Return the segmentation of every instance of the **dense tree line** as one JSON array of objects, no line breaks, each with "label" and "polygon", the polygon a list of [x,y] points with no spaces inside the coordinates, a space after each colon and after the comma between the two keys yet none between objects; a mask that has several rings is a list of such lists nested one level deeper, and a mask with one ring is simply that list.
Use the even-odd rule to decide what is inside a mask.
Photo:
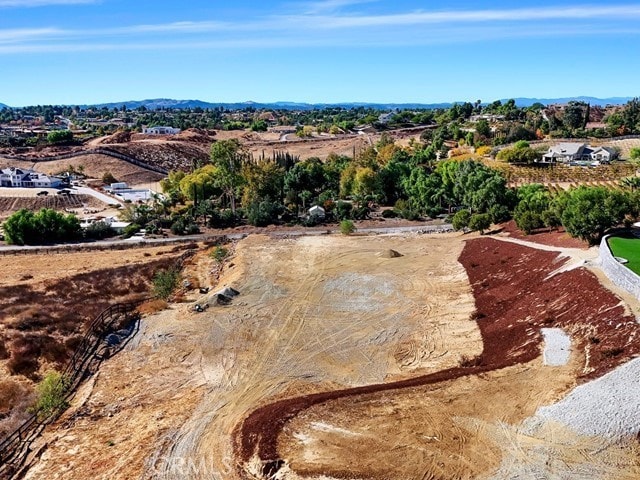
[{"label": "dense tree line", "polygon": [[517,192],[518,202],[514,210],[513,216],[517,225],[524,233],[528,234],[538,229],[545,228],[553,229],[561,225],[571,236],[579,238],[595,245],[610,228],[623,224],[629,225],[637,218],[640,211],[640,196],[635,189],[638,183],[635,177],[626,182],[621,182],[625,189],[616,189],[604,187],[581,186],[553,195],[545,186],[538,184],[532,184],[520,187]]},{"label": "dense tree line", "polygon": [[8,243],[18,245],[33,245],[71,241],[81,238],[81,228],[78,218],[74,215],[64,215],[51,209],[42,209],[38,212],[34,212],[26,209],[22,209],[9,217],[3,224],[5,239]]}]

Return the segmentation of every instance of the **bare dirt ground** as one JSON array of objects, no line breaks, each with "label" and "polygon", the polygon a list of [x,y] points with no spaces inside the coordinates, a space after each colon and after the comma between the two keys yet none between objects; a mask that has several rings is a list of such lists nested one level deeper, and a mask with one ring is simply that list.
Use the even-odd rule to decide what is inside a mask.
[{"label": "bare dirt ground", "polygon": [[72,354],[87,323],[112,303],[128,301],[149,295],[150,279],[157,270],[166,267],[178,254],[170,248],[133,249],[126,252],[72,253],[41,255],[0,255],[0,265],[3,273],[0,277],[0,437],[13,430],[26,415],[26,410],[32,400],[33,385],[50,369],[60,369]]},{"label": "bare dirt ground", "polygon": [[[237,432],[239,454],[246,472],[265,473],[282,470],[284,478],[313,475],[345,478],[476,478],[491,474],[500,466],[500,455],[494,455],[509,442],[488,441],[476,427],[493,414],[493,429],[500,430],[502,424],[515,425],[529,417],[538,407],[556,399],[575,382],[598,377],[637,354],[639,346],[636,337],[639,326],[617,298],[598,284],[597,278],[584,269],[563,270],[565,260],[557,259],[557,253],[537,250],[489,239],[469,241],[461,257],[472,282],[478,310],[475,315],[484,340],[484,350],[480,356],[463,360],[461,367],[399,382],[290,398],[258,409],[249,416]],[[540,328],[556,325],[568,332],[574,341],[573,369],[540,367]],[[639,472],[634,443],[627,443],[625,459],[606,464],[604,470],[618,478],[625,475],[630,479]],[[602,462],[598,455],[588,458],[582,455],[567,460],[566,468],[540,478],[566,478],[577,464]],[[440,382],[450,381],[462,385],[480,380],[480,385],[461,392]],[[452,411],[438,403],[429,406],[435,384],[443,403],[457,405]],[[608,455],[620,447],[611,443],[597,451]],[[486,402],[482,395],[484,381],[489,384]],[[458,412],[471,422],[457,424]],[[392,461],[399,456],[410,456],[407,462]],[[515,469],[497,478],[513,478]],[[522,378],[510,401],[509,391]],[[527,370],[528,375],[519,377],[514,373]],[[423,407],[416,398],[427,398]],[[536,373],[537,368],[547,368],[546,372]],[[497,392],[505,397],[497,398],[492,392]],[[403,403],[405,393],[410,399]],[[587,296],[575,292],[589,292]]]},{"label": "bare dirt ground", "polygon": [[[231,433],[247,412],[267,401],[306,393],[389,381],[448,368],[460,363],[460,351],[478,355],[482,348],[478,327],[467,319],[473,310],[471,290],[462,266],[454,261],[463,245],[451,246],[453,237],[319,237],[277,241],[261,236],[252,236],[239,243],[232,264],[222,273],[221,284],[229,284],[241,292],[230,307],[212,307],[200,314],[191,312],[190,305],[182,304],[144,320],[137,343],[105,364],[89,394],[82,396],[66,417],[69,421],[51,434],[46,455],[27,478],[161,478],[185,478],[185,468],[192,464],[197,471],[188,478],[233,478],[235,471]],[[186,271],[203,286],[211,283],[212,261],[205,255]],[[391,248],[405,255],[399,258],[386,258]],[[115,412],[110,418],[102,413],[105,405]],[[89,413],[78,418],[84,408]]]},{"label": "bare dirt ground", "polygon": [[110,172],[118,180],[132,184],[141,184],[155,182],[164,177],[160,174],[146,170],[134,165],[115,158],[103,155],[88,154],[64,160],[46,161],[19,161],[4,159],[0,154],[0,167],[4,168],[12,166],[16,167],[33,169],[39,172],[50,174],[57,174],[68,171],[71,166],[76,170],[82,170],[88,177],[92,178],[101,179],[104,173]]},{"label": "bare dirt ground", "polygon": [[[257,235],[240,241],[222,273],[205,251],[192,261],[184,273],[198,286],[232,286],[242,293],[228,306],[212,306],[202,314],[191,311],[194,300],[203,304],[212,297],[191,291],[184,303],[143,319],[140,333],[123,353],[106,362],[98,376],[78,393],[69,412],[41,440],[42,455],[26,478],[104,479],[145,478],[151,479],[302,478],[493,478],[637,478],[640,474],[639,448],[635,436],[615,439],[581,434],[553,417],[538,417],[543,406],[558,404],[575,386],[603,376],[640,353],[639,326],[631,309],[582,265],[594,252],[581,249],[530,248],[517,239],[493,239],[453,234],[436,236],[318,237],[277,240]],[[559,328],[571,338],[571,352],[566,366],[544,365],[542,328]],[[393,259],[391,248],[404,256]]]}]

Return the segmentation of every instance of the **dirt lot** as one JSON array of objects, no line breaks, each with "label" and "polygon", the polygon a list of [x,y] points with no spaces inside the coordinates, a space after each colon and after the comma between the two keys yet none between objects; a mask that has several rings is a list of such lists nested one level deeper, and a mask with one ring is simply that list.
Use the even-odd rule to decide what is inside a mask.
[{"label": "dirt lot", "polygon": [[148,296],[151,278],[157,269],[166,267],[178,254],[166,247],[149,249],[133,249],[126,252],[104,252],[39,255],[0,255],[0,263],[3,273],[0,277],[0,437],[15,427],[23,417],[30,402],[34,384],[47,370],[64,366],[84,331],[86,323],[90,321],[110,304]]},{"label": "dirt lot", "polygon": [[[145,320],[138,343],[105,365],[85,403],[81,402],[68,414],[70,424],[51,434],[60,440],[50,443],[45,459],[33,471],[30,478],[54,477],[86,478],[90,471],[93,478],[161,478],[183,478],[176,473],[187,461],[203,467],[200,478],[218,478],[204,473],[215,471],[227,479],[234,472],[231,433],[246,413],[264,402],[297,394],[382,382],[448,368],[460,363],[460,351],[478,355],[482,348],[478,327],[467,319],[473,310],[471,290],[462,266],[454,261],[463,245],[451,249],[451,237],[319,237],[276,241],[257,235],[242,241],[221,280],[242,292],[230,307],[213,307],[201,314],[190,312],[190,305],[180,305]],[[190,271],[202,285],[210,285],[211,260],[205,255]],[[102,415],[105,404],[117,413],[110,417]],[[405,256],[387,259],[390,248]],[[136,451],[135,462],[124,461],[130,451]],[[114,446],[105,450],[104,444],[112,438]],[[80,446],[68,454],[70,442]],[[88,408],[86,416],[76,414]]]},{"label": "dirt lot", "polygon": [[71,167],[77,170],[81,168],[86,175],[91,178],[101,179],[105,172],[111,172],[117,180],[129,183],[130,185],[156,182],[164,177],[160,174],[146,170],[118,159],[109,156],[92,154],[80,156],[65,160],[47,161],[17,161],[5,159],[0,155],[0,167],[3,168],[12,166],[16,167],[33,169],[39,172],[50,174],[56,174],[66,171]]},{"label": "dirt lot", "polygon": [[[637,354],[640,346],[635,338],[640,327],[615,296],[600,286],[595,276],[583,269],[561,271],[565,261],[557,258],[557,253],[537,250],[489,239],[479,239],[468,242],[460,259],[467,269],[474,289],[477,309],[474,315],[484,340],[483,353],[475,358],[469,355],[455,368],[399,382],[290,398],[258,409],[249,416],[237,433],[239,452],[247,471],[256,472],[256,465],[265,465],[264,472],[284,459],[285,468],[302,475],[326,475],[343,478],[477,478],[495,471],[501,463],[500,444],[486,439],[475,427],[479,422],[489,423],[491,429],[499,429],[501,423],[516,425],[534,413],[538,407],[555,401],[577,381],[598,377]],[[572,337],[573,364],[551,370],[540,365],[540,328],[547,326],[561,327]],[[618,474],[638,472],[638,463],[630,457],[621,464],[606,465],[609,472],[618,469]],[[400,454],[409,460],[401,463],[392,461]],[[584,455],[569,462],[585,462]],[[469,405],[469,392],[473,392],[473,402]],[[599,463],[601,459],[594,457],[588,461]],[[461,427],[458,416],[467,421]],[[619,448],[611,444],[604,451]],[[427,398],[424,402],[416,402],[416,398]]]},{"label": "dirt lot", "polygon": [[[144,319],[138,337],[121,354],[105,363],[98,376],[81,391],[57,427],[48,431],[37,447],[47,449],[26,478],[105,479],[144,478],[193,479],[266,478],[277,471],[279,478],[595,478],[638,478],[640,469],[636,438],[615,441],[581,435],[554,420],[531,422],[543,406],[557,402],[577,385],[602,376],[639,353],[638,324],[630,309],[586,268],[577,268],[592,251],[566,249],[561,257],[549,247],[531,248],[505,240],[448,234],[363,237],[325,236],[280,240],[254,235],[238,243],[221,274],[205,251],[185,269],[195,285],[217,287],[228,284],[241,292],[228,307],[211,303],[212,296],[191,292],[182,303]],[[559,328],[571,338],[570,358],[565,365],[547,366],[542,360],[542,328]],[[203,314],[191,311],[194,301],[213,304]]]}]

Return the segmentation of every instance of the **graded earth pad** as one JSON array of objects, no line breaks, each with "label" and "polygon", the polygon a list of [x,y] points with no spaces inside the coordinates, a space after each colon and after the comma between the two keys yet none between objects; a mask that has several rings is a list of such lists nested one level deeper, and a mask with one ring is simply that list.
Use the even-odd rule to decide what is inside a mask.
[{"label": "graded earth pad", "polygon": [[[378,384],[286,399],[255,410],[237,431],[239,454],[244,463],[244,477],[278,471],[282,478],[313,477],[340,478],[492,478],[531,478],[526,472],[543,473],[535,478],[589,478],[571,475],[590,470],[589,465],[612,478],[632,478],[640,469],[634,440],[629,438],[622,445],[581,438],[578,432],[556,427],[555,431],[564,433],[562,441],[543,436],[525,437],[515,428],[535,413],[538,407],[556,402],[578,382],[600,376],[638,353],[636,337],[639,327],[616,296],[602,287],[595,276],[584,269],[563,270],[567,260],[556,253],[489,239],[470,240],[459,258],[469,272],[478,308],[473,316],[482,333],[485,348],[480,356],[465,356],[458,367],[393,383]],[[567,366],[545,367],[541,357],[541,326],[563,328],[573,339],[576,350]],[[538,444],[536,469],[522,469],[522,456],[514,459],[512,444],[518,440],[524,449]],[[562,461],[558,464],[547,461],[556,450]]]},{"label": "graded earth pad", "polygon": [[[492,239],[448,234],[364,237],[321,236],[279,240],[254,235],[238,243],[217,282],[211,272],[213,261],[204,250],[188,265],[184,274],[215,293],[227,286],[241,292],[229,306],[214,305],[200,314],[192,311],[194,303],[203,303],[208,295],[189,292],[184,303],[143,320],[139,334],[119,356],[106,361],[97,377],[83,388],[62,420],[42,438],[42,459],[26,474],[29,479],[126,479],[352,478],[365,479],[462,478],[589,478],[585,472],[597,473],[597,478],[640,478],[636,439],[584,436],[566,410],[586,400],[561,402],[576,386],[615,370],[638,352],[638,324],[618,297],[602,287],[595,275],[583,268],[568,268],[577,262],[552,252]],[[559,328],[572,339],[568,364],[550,367],[543,363],[543,328]],[[386,259],[378,254],[393,250],[404,256]]]},{"label": "graded earth pad", "polygon": [[[482,349],[479,328],[469,319],[474,307],[468,277],[457,259],[463,247],[457,235],[356,237],[326,236],[279,240],[254,235],[240,242],[217,284],[208,285],[200,278],[200,287],[210,286],[213,293],[227,285],[241,292],[229,306],[214,306],[201,313],[191,312],[193,303],[180,304],[143,320],[140,333],[124,351],[106,362],[93,383],[87,386],[56,430],[50,432],[47,451],[26,478],[102,479],[137,478],[233,478],[237,477],[232,434],[236,426],[255,408],[283,398],[385,382],[450,368],[458,364],[462,354],[478,355]],[[391,259],[377,257],[378,252],[394,249],[404,256]],[[185,273],[211,260],[204,252]],[[200,302],[207,296],[194,294],[191,301]]]}]

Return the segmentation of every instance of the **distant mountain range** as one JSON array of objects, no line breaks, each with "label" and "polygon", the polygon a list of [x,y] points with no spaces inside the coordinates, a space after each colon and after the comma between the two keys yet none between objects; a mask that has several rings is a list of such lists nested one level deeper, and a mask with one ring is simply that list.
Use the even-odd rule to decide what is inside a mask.
[{"label": "distant mountain range", "polygon": [[7,108],[9,108],[7,105],[0,103],[0,109]]},{"label": "distant mountain range", "polygon": [[[259,103],[250,101],[234,103],[214,103],[197,100],[148,99],[137,101],[127,101],[87,105],[80,105],[81,108],[120,108],[125,105],[127,109],[136,109],[143,106],[150,110],[156,110],[162,108],[182,109],[193,108],[211,109],[220,107],[231,110],[250,108],[272,110],[270,109],[293,110],[307,110],[320,109],[328,107],[337,107],[350,108],[363,107],[381,110],[410,109],[427,109],[450,108],[455,102],[426,104],[420,103],[370,103],[362,102],[340,103],[320,103],[314,104],[283,101],[270,103]],[[547,99],[535,98],[515,98],[516,106],[527,107],[537,103],[545,105],[561,103],[572,101],[579,101],[601,106],[625,104],[634,97],[615,97],[602,99],[593,97],[580,96],[572,97]],[[8,107],[0,102],[0,108]],[[508,99],[502,99],[503,104]]]}]

